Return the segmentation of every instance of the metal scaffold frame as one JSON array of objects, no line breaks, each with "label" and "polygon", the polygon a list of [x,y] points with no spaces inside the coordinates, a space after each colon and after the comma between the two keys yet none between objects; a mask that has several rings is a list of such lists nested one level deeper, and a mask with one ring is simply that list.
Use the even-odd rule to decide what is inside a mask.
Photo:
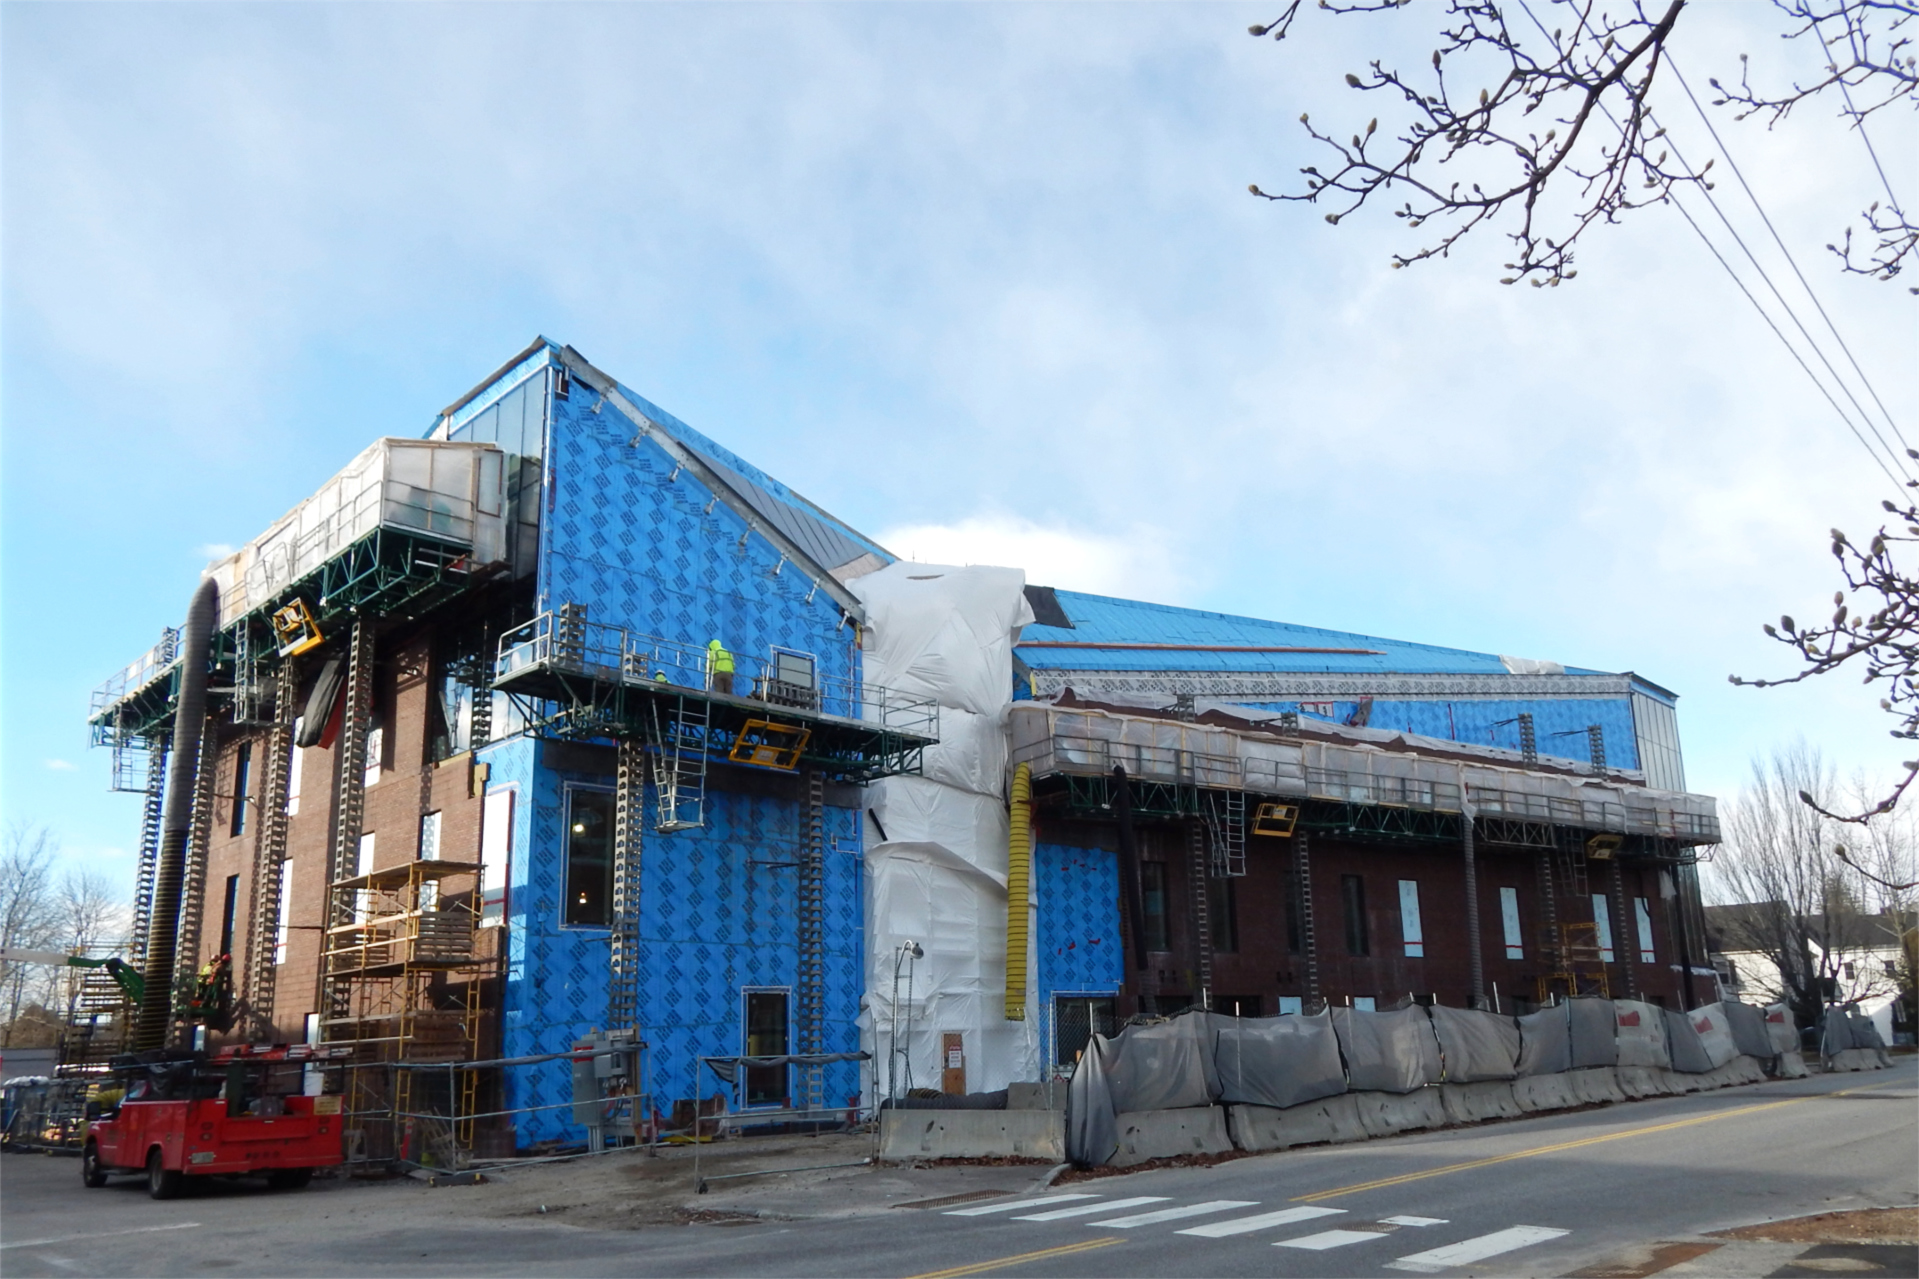
[{"label": "metal scaffold frame", "polygon": [[189,1032],[188,1024],[179,1014],[189,1004],[199,970],[198,958],[204,911],[205,882],[220,769],[219,754],[221,738],[217,721],[209,714],[202,733],[192,798],[191,825],[187,844],[174,966],[172,1007],[174,1011],[171,1037],[177,1045]]},{"label": "metal scaffold frame", "polygon": [[[825,989],[824,936],[824,782],[820,773],[812,770],[806,777],[806,797],[801,823],[796,911],[797,929],[797,1037],[800,1056],[824,1054]],[[822,1067],[817,1063],[801,1067],[802,1092],[808,1111],[817,1112],[824,1108]]]},{"label": "metal scaffold frame", "polygon": [[247,1032],[254,1041],[269,1042],[275,1037],[274,1015],[277,993],[277,953],[283,883],[288,844],[288,818],[294,706],[298,685],[296,666],[290,659],[282,663],[277,673],[274,718],[266,740],[266,755],[252,881],[243,993]]},{"label": "metal scaffold frame", "polygon": [[647,760],[641,742],[624,738],[617,749],[608,1029],[616,1031],[636,1029],[638,1023],[641,956],[639,936],[644,834],[644,784]]}]

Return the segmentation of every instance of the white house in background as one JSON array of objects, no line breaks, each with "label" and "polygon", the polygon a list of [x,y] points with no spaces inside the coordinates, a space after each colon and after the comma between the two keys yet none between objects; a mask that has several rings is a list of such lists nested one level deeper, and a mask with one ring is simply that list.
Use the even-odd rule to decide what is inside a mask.
[{"label": "white house in background", "polygon": [[[1812,959],[1820,972],[1831,974],[1830,1002],[1855,1003],[1873,1020],[1886,1044],[1914,1042],[1914,1026],[1904,1019],[1899,996],[1899,947],[1896,922],[1886,915],[1853,917],[1827,948],[1817,940],[1827,932],[1819,918],[1811,919]],[[1757,909],[1753,904],[1706,906],[1705,912],[1710,961],[1716,974],[1722,997],[1763,1004],[1782,999],[1787,987],[1778,965],[1764,952],[1748,948],[1742,939],[1752,936],[1741,917]]]}]

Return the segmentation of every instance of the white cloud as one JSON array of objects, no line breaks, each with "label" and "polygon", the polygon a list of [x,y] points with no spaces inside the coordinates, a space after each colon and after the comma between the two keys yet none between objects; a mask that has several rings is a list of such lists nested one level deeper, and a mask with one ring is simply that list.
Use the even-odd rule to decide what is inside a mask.
[{"label": "white cloud", "polygon": [[1092,593],[1177,603],[1190,599],[1196,590],[1191,574],[1181,568],[1164,532],[1142,526],[1120,535],[1104,535],[1060,525],[1044,525],[1016,515],[986,512],[951,523],[910,525],[889,529],[877,536],[880,543],[905,559],[948,564],[983,564],[1023,568],[1029,582]]},{"label": "white cloud", "polygon": [[64,759],[50,758],[45,761],[45,768],[54,771],[77,771],[77,765]]}]

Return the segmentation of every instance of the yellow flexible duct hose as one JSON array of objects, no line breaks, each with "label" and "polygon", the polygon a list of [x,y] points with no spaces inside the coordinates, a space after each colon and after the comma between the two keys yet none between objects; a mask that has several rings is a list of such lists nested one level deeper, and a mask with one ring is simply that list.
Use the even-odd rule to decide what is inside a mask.
[{"label": "yellow flexible duct hose", "polygon": [[1025,1021],[1029,934],[1029,893],[1032,849],[1030,765],[1022,763],[1017,766],[1012,780],[1009,834],[1005,1019],[1011,1021]]}]

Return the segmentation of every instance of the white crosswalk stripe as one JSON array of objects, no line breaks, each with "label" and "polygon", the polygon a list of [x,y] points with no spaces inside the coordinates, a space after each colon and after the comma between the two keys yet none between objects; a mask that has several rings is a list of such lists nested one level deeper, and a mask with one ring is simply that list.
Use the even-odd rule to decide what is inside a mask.
[{"label": "white crosswalk stripe", "polygon": [[1316,1207],[1300,1207],[1220,1222],[1210,1223],[1176,1232],[1183,1235],[1210,1238],[1227,1237],[1291,1224],[1320,1217],[1343,1214],[1344,1210]]},{"label": "white crosswalk stripe", "polygon": [[1403,1215],[1383,1218],[1381,1223],[1394,1225],[1416,1227],[1425,1227],[1448,1224],[1447,1219],[1437,1219],[1425,1217]]},{"label": "white crosswalk stripe", "polygon": [[1529,1226],[1516,1226],[1471,1239],[1399,1258],[1386,1264],[1386,1268],[1417,1273],[1435,1273],[1454,1267],[1467,1265],[1499,1255],[1566,1235],[1568,1230]]},{"label": "white crosswalk stripe", "polygon": [[1150,1204],[1167,1202],[1167,1198],[1162,1196],[1140,1196],[1087,1205],[1080,1205],[1016,1217],[1014,1220],[1047,1222]]},{"label": "white crosswalk stripe", "polygon": [[1164,1222],[1211,1214],[1239,1208],[1258,1206],[1256,1201],[1218,1200],[1086,1223],[1098,1227],[1124,1229],[1159,1224]]},{"label": "white crosswalk stripe", "polygon": [[1377,1240],[1383,1237],[1383,1232],[1374,1231],[1341,1230],[1337,1229],[1288,1240],[1279,1241],[1273,1246],[1318,1251],[1322,1251],[1353,1244]]},{"label": "white crosswalk stripe", "polygon": [[947,1211],[943,1214],[966,1217],[979,1216],[1048,1205],[1061,1204],[1072,1201],[1100,1198],[1096,1195],[1085,1193],[1068,1193],[1039,1198],[1019,1199],[982,1206]]}]

